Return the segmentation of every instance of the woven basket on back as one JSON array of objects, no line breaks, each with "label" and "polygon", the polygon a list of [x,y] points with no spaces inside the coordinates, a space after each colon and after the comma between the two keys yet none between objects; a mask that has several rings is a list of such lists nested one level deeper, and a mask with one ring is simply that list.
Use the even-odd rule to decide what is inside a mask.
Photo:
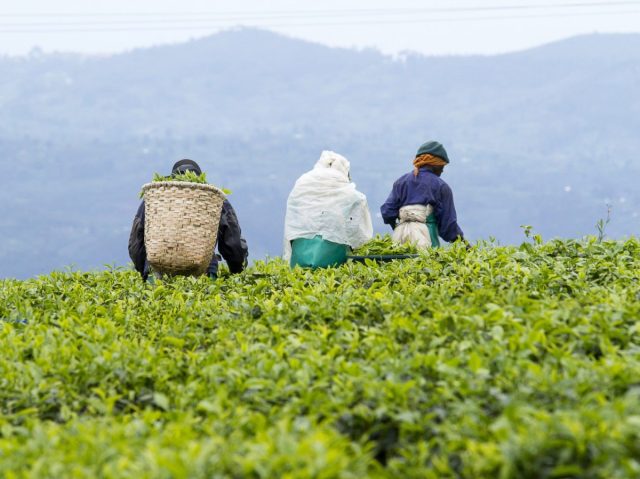
[{"label": "woven basket on back", "polygon": [[186,182],[155,182],[146,184],[142,188],[145,204],[145,230],[144,234],[147,259],[153,271],[170,275],[200,275],[205,273],[213,257],[223,202],[225,197],[222,191],[211,185]]}]

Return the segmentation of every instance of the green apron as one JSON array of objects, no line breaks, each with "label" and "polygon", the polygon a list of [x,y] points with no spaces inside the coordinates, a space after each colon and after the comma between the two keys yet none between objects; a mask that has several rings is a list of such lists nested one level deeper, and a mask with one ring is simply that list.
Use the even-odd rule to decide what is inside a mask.
[{"label": "green apron", "polygon": [[437,222],[434,214],[432,213],[427,217],[426,222],[427,227],[429,232],[432,245],[432,247],[440,247],[439,237],[438,232]]},{"label": "green apron", "polygon": [[349,246],[332,242],[324,239],[318,235],[311,239],[301,238],[292,241],[292,251],[290,263],[291,267],[299,266],[309,268],[324,268],[332,266],[336,266],[346,262],[349,250]]}]

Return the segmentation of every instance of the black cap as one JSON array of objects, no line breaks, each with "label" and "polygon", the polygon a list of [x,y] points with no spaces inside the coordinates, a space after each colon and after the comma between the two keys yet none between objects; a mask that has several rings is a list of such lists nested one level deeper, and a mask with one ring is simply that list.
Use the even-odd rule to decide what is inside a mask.
[{"label": "black cap", "polygon": [[183,174],[188,171],[191,171],[199,175],[202,173],[202,172],[199,166],[195,161],[188,159],[182,159],[174,164],[172,171],[172,175],[179,174]]}]

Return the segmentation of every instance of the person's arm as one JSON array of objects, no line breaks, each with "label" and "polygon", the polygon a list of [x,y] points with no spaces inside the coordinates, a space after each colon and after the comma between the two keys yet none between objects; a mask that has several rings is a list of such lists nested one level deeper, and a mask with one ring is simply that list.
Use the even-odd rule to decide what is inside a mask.
[{"label": "person's arm", "polygon": [[241,231],[237,217],[233,208],[229,202],[225,200],[223,205],[218,234],[218,248],[222,256],[227,263],[231,273],[238,273],[242,271],[246,265],[248,254],[248,250],[247,243],[241,235]]},{"label": "person's arm", "polygon": [[460,239],[464,241],[464,234],[457,222],[457,216],[454,204],[453,194],[449,186],[445,183],[441,188],[437,204],[435,210],[436,218],[438,225],[438,233],[446,242],[452,242]]},{"label": "person's arm", "polygon": [[144,200],[139,207],[137,212],[134,218],[128,244],[129,255],[134,265],[136,271],[138,271],[146,281],[145,273],[146,253],[144,238],[145,212]]},{"label": "person's arm", "polygon": [[399,210],[401,206],[401,188],[397,180],[393,186],[390,194],[384,204],[380,208],[381,215],[385,224],[389,224],[394,230],[399,214]]}]

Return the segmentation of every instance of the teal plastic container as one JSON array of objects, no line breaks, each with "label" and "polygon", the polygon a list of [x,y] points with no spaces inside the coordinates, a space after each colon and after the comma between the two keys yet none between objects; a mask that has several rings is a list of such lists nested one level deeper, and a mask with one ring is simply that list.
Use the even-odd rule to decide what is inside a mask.
[{"label": "teal plastic container", "polygon": [[323,268],[340,265],[346,262],[348,253],[350,252],[349,246],[332,242],[324,239],[319,235],[311,239],[301,238],[292,241],[292,253],[290,263],[290,267],[300,266],[306,268]]}]

